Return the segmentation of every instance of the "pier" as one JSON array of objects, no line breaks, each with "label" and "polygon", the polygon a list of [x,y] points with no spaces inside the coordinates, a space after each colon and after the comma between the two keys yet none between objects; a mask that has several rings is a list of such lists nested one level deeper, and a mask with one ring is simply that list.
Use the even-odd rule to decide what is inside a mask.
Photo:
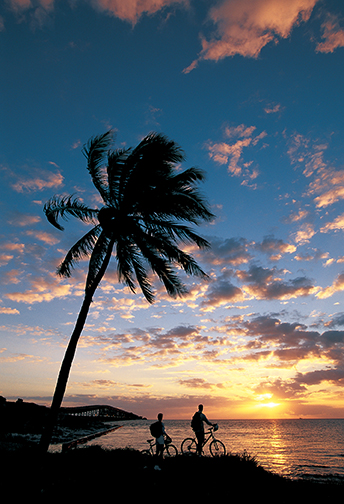
[{"label": "pier", "polygon": [[118,408],[107,405],[91,405],[93,406],[69,407],[64,407],[60,408],[60,415],[64,416],[66,415],[68,416],[89,418],[96,419],[103,422],[107,421],[120,420],[141,420],[146,418],[130,412],[127,412]]}]

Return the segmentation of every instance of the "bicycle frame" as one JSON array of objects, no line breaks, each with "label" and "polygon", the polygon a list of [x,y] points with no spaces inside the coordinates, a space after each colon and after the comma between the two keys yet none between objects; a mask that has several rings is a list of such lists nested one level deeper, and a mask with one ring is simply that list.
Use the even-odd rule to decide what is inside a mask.
[{"label": "bicycle frame", "polygon": [[[165,441],[164,446],[162,452],[163,456],[174,456],[178,454],[178,451],[176,447],[171,443],[166,443]],[[153,439],[149,439],[148,438],[147,443],[149,443],[149,448],[145,450],[142,451],[142,453],[146,452],[153,456],[155,455],[155,451],[154,448],[156,448],[157,442]]]},{"label": "bicycle frame", "polygon": [[211,429],[208,429],[207,433],[209,433],[209,436],[204,441],[202,447],[203,448],[209,440],[211,438],[215,440],[216,440],[215,436],[214,435],[213,428],[209,428]]},{"label": "bicycle frame", "polygon": [[[204,452],[204,448],[206,444],[210,441],[209,446],[209,450],[212,456],[218,456],[226,454],[226,448],[224,444],[214,436],[214,429],[212,426],[205,434],[205,438],[202,445],[202,455]],[[197,448],[198,442],[197,437],[191,438],[185,438],[181,445],[181,452],[185,454],[197,453]]]}]

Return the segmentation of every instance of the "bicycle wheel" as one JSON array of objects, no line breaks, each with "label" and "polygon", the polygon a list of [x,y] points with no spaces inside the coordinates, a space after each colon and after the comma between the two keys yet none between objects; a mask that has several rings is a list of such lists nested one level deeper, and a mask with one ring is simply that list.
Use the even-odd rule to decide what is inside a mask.
[{"label": "bicycle wheel", "polygon": [[178,451],[176,447],[172,444],[167,444],[164,449],[163,456],[166,457],[173,457],[178,455]]},{"label": "bicycle wheel", "polygon": [[215,440],[211,441],[209,448],[210,452],[213,457],[223,456],[226,454],[226,450],[225,446],[221,441],[213,439]]},{"label": "bicycle wheel", "polygon": [[142,449],[141,454],[145,456],[150,456],[152,455],[150,450],[144,449],[146,450],[143,450]]},{"label": "bicycle wheel", "polygon": [[191,438],[185,438],[181,445],[181,450],[183,454],[196,454],[197,446],[195,439]]}]

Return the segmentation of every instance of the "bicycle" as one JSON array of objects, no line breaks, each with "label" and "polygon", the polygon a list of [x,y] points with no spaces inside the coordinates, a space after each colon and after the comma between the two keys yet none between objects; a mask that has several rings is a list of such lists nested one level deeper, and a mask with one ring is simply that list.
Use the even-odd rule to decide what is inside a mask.
[{"label": "bicycle", "polygon": [[[173,445],[169,440],[172,438],[168,438],[165,442],[163,450],[163,456],[164,458],[169,457],[173,457],[178,455],[178,451],[175,445]],[[149,448],[141,451],[141,454],[146,455],[153,456],[156,454],[156,450],[153,449],[156,447],[156,441],[153,439],[149,439],[148,438],[147,443],[149,443]]]},{"label": "bicycle", "polygon": [[[202,454],[204,447],[211,438],[212,440],[209,445],[209,449],[212,456],[215,457],[222,456],[226,455],[226,448],[224,444],[214,436],[214,431],[218,430],[218,426],[210,427],[206,433],[206,435],[209,434],[203,443],[202,448]],[[196,454],[197,450],[197,438],[187,438],[183,440],[181,446],[181,450],[182,454],[186,454],[190,455],[192,454]]]}]

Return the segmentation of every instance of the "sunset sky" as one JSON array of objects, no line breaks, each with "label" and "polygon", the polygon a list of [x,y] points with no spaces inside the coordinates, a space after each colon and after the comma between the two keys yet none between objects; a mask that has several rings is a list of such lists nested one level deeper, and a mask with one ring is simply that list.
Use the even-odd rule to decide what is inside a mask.
[{"label": "sunset sky", "polygon": [[115,259],[97,292],[73,365],[63,406],[108,404],[152,418],[161,410],[166,418],[189,418],[201,401],[209,418],[344,418],[344,2],[338,0],[5,0],[0,6],[1,96],[0,169],[1,176],[0,285],[0,394],[10,400],[22,399],[49,406],[64,351],[82,302],[87,262],[82,262],[70,280],[59,279],[54,271],[68,249],[85,231],[85,225],[70,219],[62,232],[49,225],[42,211],[44,203],[55,194],[75,194],[93,208],[101,204],[86,169],[82,146],[91,137],[113,128],[116,148],[135,146],[150,131],[162,132],[182,147],[187,157],[181,168],[198,166],[206,172],[206,181],[200,186],[217,218],[197,231],[213,244],[207,252],[191,251],[210,279],[185,278],[190,292],[182,299],[171,299],[156,281],[156,303],[149,305],[138,290],[135,296],[117,281]]}]

